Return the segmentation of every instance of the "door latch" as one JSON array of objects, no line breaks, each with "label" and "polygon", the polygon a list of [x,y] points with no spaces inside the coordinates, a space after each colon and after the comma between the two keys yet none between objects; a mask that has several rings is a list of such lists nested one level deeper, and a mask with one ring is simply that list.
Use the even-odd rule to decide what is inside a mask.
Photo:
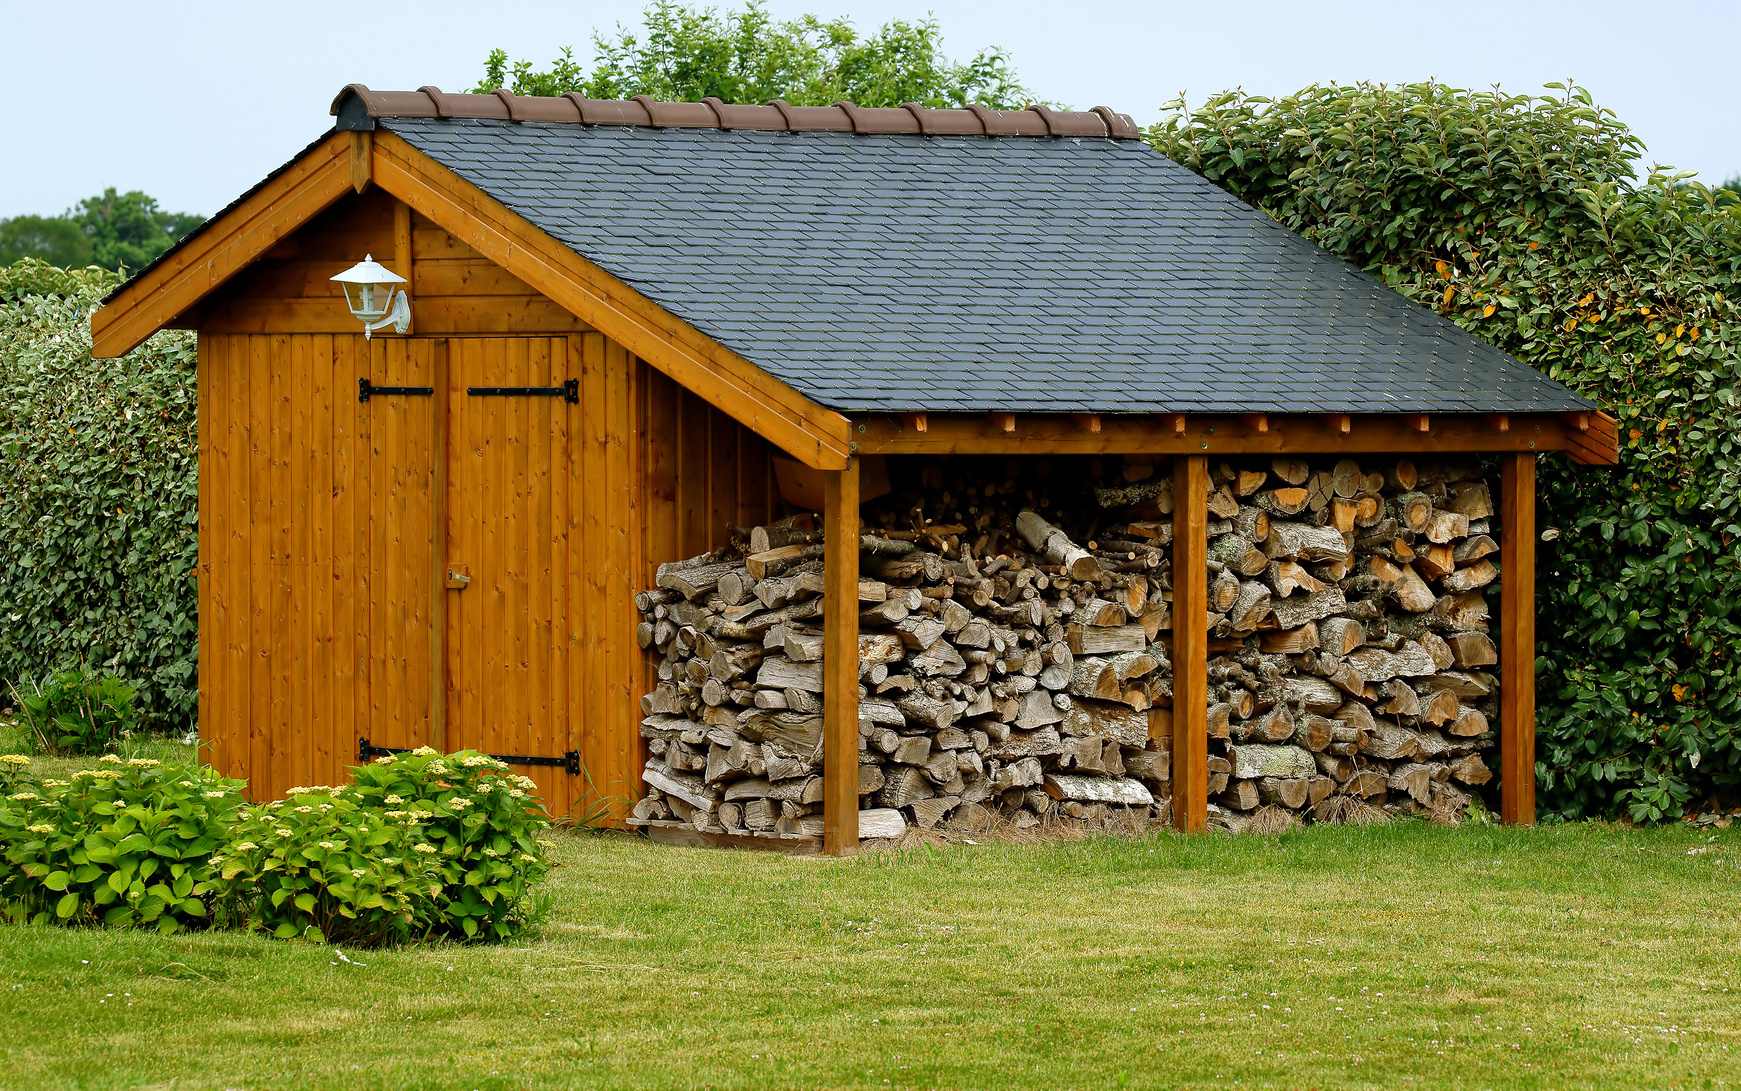
[{"label": "door latch", "polygon": [[446,589],[465,589],[471,581],[467,566],[462,564],[451,564],[447,567],[445,583]]}]

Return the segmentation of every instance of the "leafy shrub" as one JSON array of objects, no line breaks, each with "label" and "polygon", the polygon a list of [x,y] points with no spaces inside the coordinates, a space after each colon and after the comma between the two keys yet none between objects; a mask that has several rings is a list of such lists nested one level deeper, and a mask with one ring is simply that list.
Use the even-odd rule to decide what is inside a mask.
[{"label": "leafy shrub", "polygon": [[24,258],[0,268],[0,302],[32,295],[43,296],[79,296],[93,299],[120,284],[123,278],[118,274],[97,266],[87,266],[83,268],[64,268],[36,258]]},{"label": "leafy shrub", "polygon": [[301,938],[358,946],[378,946],[420,937],[435,928],[434,905],[442,890],[436,848],[425,840],[417,812],[383,809],[362,805],[345,786],[294,789],[291,797],[250,811],[220,865],[241,919],[280,938]]},{"label": "leafy shrub", "polygon": [[23,261],[0,271],[0,296],[17,295],[0,308],[0,539],[0,679],[38,678],[73,659],[122,673],[139,685],[138,704],[144,726],[184,732],[194,724],[197,696],[196,600],[197,462],[194,335],[185,331],[161,332],[120,360],[95,360],[90,354],[89,312],[116,280],[113,274],[49,269]]},{"label": "leafy shrub", "polygon": [[1538,547],[1538,773],[1543,810],[1566,817],[1626,812],[1639,821],[1672,817],[1694,800],[1741,790],[1741,417],[1736,346],[1741,339],[1741,206],[1667,169],[1635,181],[1641,141],[1583,90],[1552,84],[1549,97],[1476,93],[1431,84],[1315,86],[1276,101],[1227,91],[1191,111],[1182,104],[1148,135],[1154,147],[1439,313],[1598,402],[1619,420],[1622,451],[1618,469],[1576,467],[1556,456],[1542,460],[1538,524],[1553,534]]},{"label": "leafy shrub", "polygon": [[166,766],[154,759],[123,759],[107,754],[100,769],[76,773],[70,781],[46,780],[9,792],[0,808],[0,901],[11,918],[19,922],[151,926],[164,933],[209,925],[218,877],[213,862],[241,803],[240,782],[221,777],[209,770]]},{"label": "leafy shrub", "polygon": [[100,754],[138,721],[134,701],[137,689],[113,674],[94,675],[81,668],[53,673],[32,692],[17,694],[24,720],[42,750],[49,753]]},{"label": "leafy shrub", "polygon": [[433,908],[435,930],[454,938],[493,940],[510,937],[527,924],[534,914],[528,898],[531,886],[545,878],[551,866],[536,834],[550,825],[530,778],[508,774],[505,763],[470,750],[444,756],[424,746],[413,753],[379,757],[374,764],[354,769],[356,803],[377,808],[388,814],[404,811],[416,816],[428,843],[439,851],[434,855],[442,888]]}]

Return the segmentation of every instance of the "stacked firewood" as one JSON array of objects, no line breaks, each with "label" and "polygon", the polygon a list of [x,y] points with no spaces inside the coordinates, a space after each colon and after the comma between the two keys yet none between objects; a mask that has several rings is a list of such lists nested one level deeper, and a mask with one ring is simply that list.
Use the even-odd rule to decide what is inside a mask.
[{"label": "stacked firewood", "polygon": [[1264,804],[1331,819],[1347,813],[1352,799],[1390,811],[1456,814],[1492,775],[1480,755],[1494,745],[1490,726],[1497,718],[1496,646],[1489,633],[1489,593],[1498,576],[1492,495],[1478,465],[1459,463],[1416,465],[1407,459],[1344,460],[1318,465],[1286,457],[1260,465],[1221,464],[1212,471],[1209,537],[1211,799],[1222,823],[1236,828]]},{"label": "stacked firewood", "polygon": [[[934,464],[863,510],[856,609],[859,613],[859,823],[862,838],[895,837],[910,826],[985,829],[998,819],[1023,827],[1155,819],[1166,803],[1169,779],[1171,674],[1168,656],[1171,522],[1138,501],[1131,517],[1111,522],[1091,502],[1085,519],[1058,506],[1048,490],[1020,481],[1020,464],[961,459],[948,483]],[[812,836],[821,830],[823,609],[823,540],[806,516],[763,527],[737,528],[734,549],[661,566],[657,588],[639,594],[641,644],[661,655],[659,685],[643,701],[647,794],[634,811],[642,822],[683,821],[703,830]]]},{"label": "stacked firewood", "polygon": [[[1122,823],[1159,818],[1170,800],[1172,475],[1151,459],[1028,461],[967,458],[895,467],[895,488],[861,510],[858,618],[860,836],[893,837],[909,827]],[[1238,830],[1266,805],[1333,822],[1370,808],[1454,814],[1491,775],[1480,753],[1492,748],[1497,692],[1487,596],[1497,576],[1491,493],[1477,464],[1283,459],[1213,466],[1208,504],[1210,798],[1216,823]],[[647,794],[634,809],[638,822],[683,822],[705,831],[812,837],[821,832],[824,576],[824,540],[805,513],[765,527],[734,528],[728,549],[660,566],[656,588],[638,594],[640,644],[660,657],[658,686],[643,699]]]}]

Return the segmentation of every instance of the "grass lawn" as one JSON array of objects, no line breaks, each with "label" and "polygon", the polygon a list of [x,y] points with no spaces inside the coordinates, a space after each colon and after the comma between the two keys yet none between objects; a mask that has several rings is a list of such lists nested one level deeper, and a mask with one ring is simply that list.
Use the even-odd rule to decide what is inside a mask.
[{"label": "grass lawn", "polygon": [[226,933],[167,939],[139,933],[0,927],[0,1088],[28,1088],[1109,1087],[1728,1087],[1741,1082],[1741,832],[1629,831],[1589,825],[1526,831],[1404,823],[1381,829],[1314,828],[1277,837],[1102,838],[1033,847],[993,844],[916,849],[840,861],[658,847],[620,837],[556,836],[555,904],[539,936],[513,946],[352,952]]}]

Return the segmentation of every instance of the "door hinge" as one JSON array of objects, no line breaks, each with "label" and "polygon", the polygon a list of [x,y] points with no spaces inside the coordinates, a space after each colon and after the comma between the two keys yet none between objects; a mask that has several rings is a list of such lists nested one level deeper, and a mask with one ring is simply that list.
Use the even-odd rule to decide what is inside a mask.
[{"label": "door hinge", "polygon": [[470,396],[537,396],[560,397],[569,404],[579,404],[578,379],[568,379],[561,386],[547,387],[469,387],[466,392]]},{"label": "door hinge", "polygon": [[[579,750],[569,750],[559,757],[489,754],[487,756],[502,762],[515,765],[561,767],[570,775],[581,775]],[[411,753],[413,748],[375,746],[366,738],[358,738],[358,761],[364,764],[371,762],[375,757]]]},{"label": "door hinge", "polygon": [[368,402],[373,396],[384,395],[432,396],[434,392],[433,387],[397,386],[379,386],[373,384],[365,377],[358,380],[358,400],[362,403]]}]

